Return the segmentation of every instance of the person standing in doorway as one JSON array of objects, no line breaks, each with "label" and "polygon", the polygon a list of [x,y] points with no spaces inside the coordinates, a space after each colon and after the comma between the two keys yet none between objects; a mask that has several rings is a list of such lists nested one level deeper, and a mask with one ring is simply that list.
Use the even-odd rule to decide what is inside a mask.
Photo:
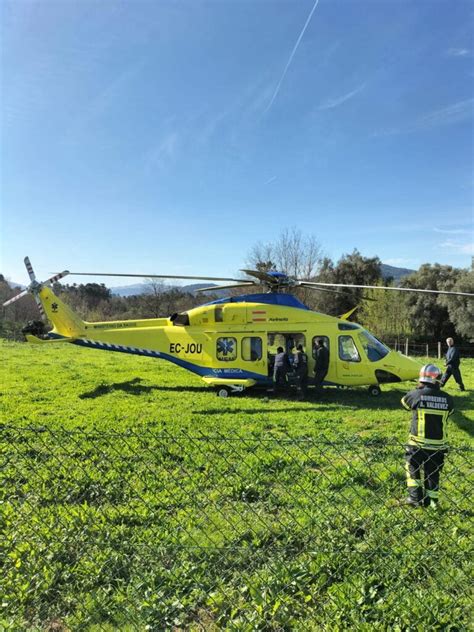
[{"label": "person standing in doorway", "polygon": [[315,345],[315,369],[314,367],[315,376],[314,383],[317,391],[319,392],[322,390],[322,386],[324,379],[328,373],[329,363],[329,352],[326,346],[325,346],[322,338],[316,338]]},{"label": "person standing in doorway", "polygon": [[460,355],[459,350],[455,347],[453,338],[449,337],[446,341],[448,348],[445,358],[446,369],[441,379],[441,386],[443,387],[452,375],[453,376],[461,391],[465,390],[459,366],[460,366]]},{"label": "person standing in doorway", "polygon": [[296,353],[294,357],[293,365],[297,379],[298,394],[301,399],[305,399],[307,392],[307,384],[308,362],[307,354],[304,351],[302,344],[298,344]]},{"label": "person standing in doorway", "polygon": [[288,355],[280,345],[277,349],[277,353],[274,360],[274,371],[273,376],[274,388],[275,392],[286,389],[287,387],[287,375],[290,368],[290,364]]}]

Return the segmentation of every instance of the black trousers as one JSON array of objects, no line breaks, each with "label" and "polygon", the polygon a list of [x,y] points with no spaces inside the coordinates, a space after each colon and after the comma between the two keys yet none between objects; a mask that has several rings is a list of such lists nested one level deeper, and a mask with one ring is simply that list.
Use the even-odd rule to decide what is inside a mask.
[{"label": "black trousers", "polygon": [[307,387],[308,379],[306,370],[301,372],[297,372],[296,374],[297,380],[297,388],[299,393],[301,397],[305,397],[307,393]]},{"label": "black trousers", "polygon": [[275,367],[274,370],[273,380],[274,382],[274,387],[276,390],[287,389],[287,369],[282,366],[280,367]]},{"label": "black trousers", "polygon": [[451,376],[452,375],[459,386],[461,390],[465,390],[459,366],[456,367],[451,365],[447,365],[445,372],[441,379],[441,386],[444,386]]},{"label": "black trousers", "polygon": [[406,463],[406,472],[409,497],[413,502],[427,506],[438,501],[439,493],[439,485],[440,475],[444,465],[444,461],[447,450],[430,450],[419,448],[415,446],[407,446],[405,455]]},{"label": "black trousers", "polygon": [[314,384],[317,389],[320,389],[323,382],[329,370],[325,369],[321,369],[323,370],[316,370],[315,373]]}]

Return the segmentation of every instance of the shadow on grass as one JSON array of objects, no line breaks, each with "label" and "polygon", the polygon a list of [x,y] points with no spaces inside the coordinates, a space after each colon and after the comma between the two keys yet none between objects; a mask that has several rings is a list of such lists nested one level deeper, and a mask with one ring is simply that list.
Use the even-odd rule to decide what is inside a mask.
[{"label": "shadow on grass", "polygon": [[[224,415],[226,414],[233,415],[246,414],[244,415],[267,414],[283,413],[294,412],[310,412],[312,408],[308,407],[275,408],[269,408],[235,409],[214,409],[192,410],[193,414],[200,415]],[[327,407],[325,407],[316,409],[319,411],[328,409]],[[328,410],[337,410],[337,407],[332,406]]]},{"label": "shadow on grass", "polygon": [[202,392],[209,390],[205,387],[200,387],[164,386],[148,385],[142,384],[142,379],[138,377],[133,379],[118,383],[105,384],[103,383],[96,387],[94,390],[83,393],[79,395],[79,399],[92,399],[106,395],[117,391],[121,391],[133,395],[140,395],[154,391],[170,391],[181,392],[185,391]]},{"label": "shadow on grass", "polygon": [[457,424],[458,428],[462,430],[471,436],[474,436],[474,431],[473,422],[463,414],[459,408],[456,408],[453,414],[450,418],[450,422]]},{"label": "shadow on grass", "polygon": [[[401,409],[400,398],[410,389],[384,391],[377,397],[373,397],[363,388],[346,389],[326,388],[320,395],[310,388],[307,397],[302,401],[297,399],[296,391],[291,391],[285,394],[278,394],[270,393],[268,389],[254,388],[243,393],[231,396],[249,400],[257,400],[262,403],[280,402],[283,406],[286,401],[289,408],[281,407],[277,408],[267,407],[238,410],[223,407],[219,409],[199,410],[193,411],[197,414],[236,414],[240,413],[250,414],[296,412],[310,412],[313,406],[319,411],[337,411],[343,408],[362,408],[381,411],[388,410]],[[191,392],[212,394],[212,390],[206,386],[190,386],[179,385],[171,386],[142,384],[142,379],[138,377],[124,382],[108,384],[102,383],[93,390],[80,394],[79,399],[94,399],[118,391],[137,396],[155,391],[162,392]],[[472,410],[471,398],[464,396],[454,396],[455,406],[455,412],[450,420],[469,435],[474,437],[474,427],[472,421],[464,415],[463,411]]]}]

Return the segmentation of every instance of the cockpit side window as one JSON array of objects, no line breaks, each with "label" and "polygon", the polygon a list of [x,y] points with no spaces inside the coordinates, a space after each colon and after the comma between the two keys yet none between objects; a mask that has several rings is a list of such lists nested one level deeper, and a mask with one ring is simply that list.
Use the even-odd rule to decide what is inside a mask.
[{"label": "cockpit side window", "polygon": [[361,360],[360,356],[352,336],[348,335],[341,335],[338,337],[339,357],[340,359],[346,362],[360,362]]}]

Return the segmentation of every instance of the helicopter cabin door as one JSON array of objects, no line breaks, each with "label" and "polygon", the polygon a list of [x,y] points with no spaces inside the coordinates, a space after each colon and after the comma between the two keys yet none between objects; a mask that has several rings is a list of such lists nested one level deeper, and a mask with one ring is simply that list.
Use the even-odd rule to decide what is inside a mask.
[{"label": "helicopter cabin door", "polygon": [[267,335],[267,348],[268,370],[268,376],[273,378],[274,362],[278,347],[282,347],[287,354],[291,365],[293,359],[295,350],[297,345],[301,344],[306,352],[306,340],[304,332],[269,332]]},{"label": "helicopter cabin door", "polygon": [[363,357],[360,349],[358,348],[355,337],[351,331],[339,331],[337,337],[337,374],[338,382],[347,385],[358,384],[364,376]]},{"label": "helicopter cabin door", "polygon": [[330,343],[330,338],[326,335],[319,335],[317,334],[312,337],[312,342],[311,346],[312,354],[308,354],[310,359],[309,360],[308,375],[313,380],[315,371],[317,351],[316,341],[319,339],[329,352],[329,365],[328,372],[324,380],[325,382],[329,381],[332,382],[336,381],[336,365],[333,350]]}]

